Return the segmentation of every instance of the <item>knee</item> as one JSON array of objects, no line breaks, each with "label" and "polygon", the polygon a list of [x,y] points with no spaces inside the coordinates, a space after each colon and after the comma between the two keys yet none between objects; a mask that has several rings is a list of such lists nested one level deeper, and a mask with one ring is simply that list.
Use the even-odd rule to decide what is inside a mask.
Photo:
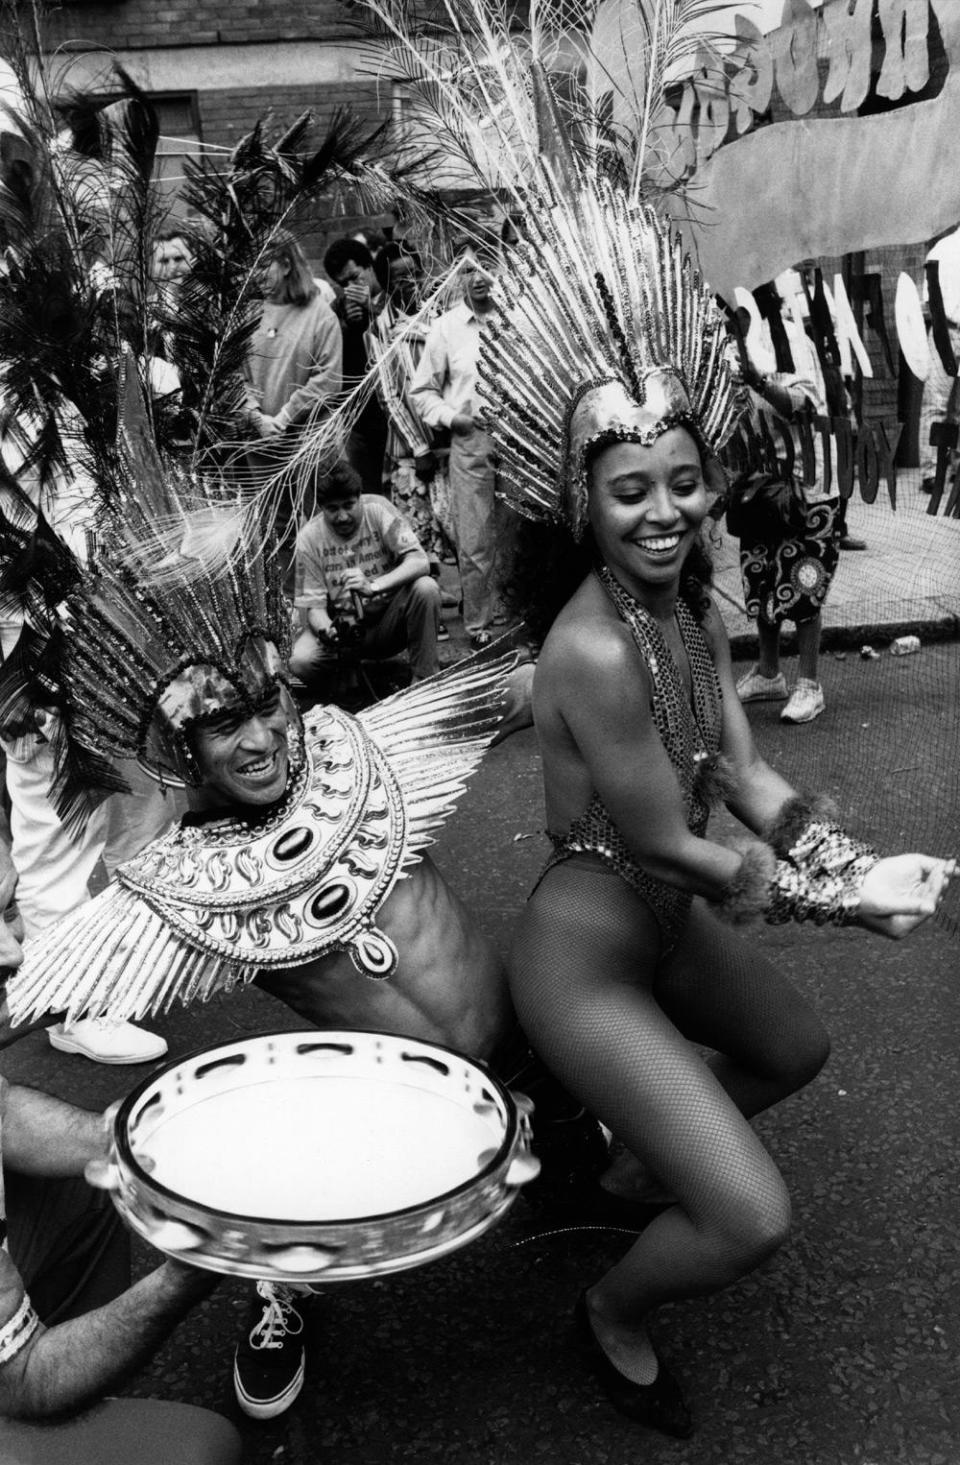
[{"label": "knee", "polygon": [[797,1080],[796,1087],[800,1088],[812,1081],[821,1071],[828,1061],[831,1050],[831,1042],[829,1034],[820,1022],[814,1019],[798,1044],[798,1048],[793,1067],[794,1076]]},{"label": "knee", "polygon": [[723,1228],[722,1249],[728,1259],[731,1280],[745,1275],[757,1268],[776,1253],[788,1238],[791,1229],[792,1209],[789,1194],[779,1172],[773,1171],[772,1175],[765,1176],[752,1193],[744,1197],[734,1222]]},{"label": "knee", "polygon": [[777,1076],[781,1093],[784,1097],[800,1090],[815,1079],[825,1065],[830,1055],[831,1045],[829,1034],[814,1014],[810,1014],[808,1021],[803,1026],[797,1025],[791,1030],[789,1045],[785,1049],[777,1065]]},{"label": "knee", "polygon": [[441,605],[441,593],[439,585],[433,577],[428,575],[424,575],[413,581],[410,590],[410,598],[411,604],[428,610],[435,607],[438,613]]},{"label": "knee", "polygon": [[310,632],[303,632],[297,639],[292,649],[288,664],[291,675],[302,681],[308,681],[314,673],[321,658],[319,640]]}]

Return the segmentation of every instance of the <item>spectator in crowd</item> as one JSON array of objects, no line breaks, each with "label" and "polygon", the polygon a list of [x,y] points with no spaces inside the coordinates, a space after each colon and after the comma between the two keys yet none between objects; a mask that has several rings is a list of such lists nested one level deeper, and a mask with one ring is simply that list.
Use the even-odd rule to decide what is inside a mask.
[{"label": "spectator in crowd", "polygon": [[174,305],[179,288],[193,266],[193,252],[186,236],[175,228],[169,228],[157,236],[154,245],[152,274],[158,290],[168,305]]},{"label": "spectator in crowd", "polygon": [[[53,711],[38,712],[32,726],[20,726],[6,719],[0,724],[0,739],[11,830],[8,841],[20,882],[20,908],[27,936],[36,936],[59,917],[87,900],[91,881],[101,858],[109,875],[179,813],[174,797],[165,797],[159,786],[130,759],[124,769],[132,793],[112,795],[80,832],[66,827],[55,808],[55,743],[59,733],[58,717]],[[62,474],[56,488],[41,493],[23,462],[31,443],[31,428],[22,422],[8,425],[0,435],[0,464],[39,504],[47,521],[65,535],[76,553],[81,554],[91,509],[82,474]],[[164,1039],[128,1022],[85,1019],[69,1025],[57,1024],[49,1029],[49,1041],[56,1049],[112,1065],[150,1062],[162,1057],[168,1049]],[[15,595],[7,595],[0,616],[0,660],[13,656],[24,623],[24,609]],[[17,514],[20,500],[10,488],[0,490],[0,514]]]},{"label": "spectator in crowd", "polygon": [[[750,391],[750,408],[738,430],[726,526],[740,541],[740,561],[747,614],[757,622],[759,661],[736,682],[740,702],[784,701],[780,719],[794,724],[814,721],[826,708],[818,672],[823,606],[838,564],[841,524],[835,478],[830,484],[820,462],[813,472],[805,471],[804,456],[797,431],[803,416],[824,412],[824,399],[817,382],[787,373],[760,374],[745,358],[744,376]],[[797,627],[798,676],[791,694],[780,666],[780,639],[783,622],[789,620]],[[791,442],[789,461],[777,450]]]},{"label": "spectator in crowd", "polygon": [[301,613],[304,627],[292,650],[290,672],[322,697],[324,675],[335,671],[341,646],[373,659],[407,650],[415,683],[439,670],[437,642],[439,622],[440,591],[430,572],[429,558],[405,518],[383,496],[363,494],[359,473],[344,461],[325,477],[317,480],[313,491],[321,512],[302,529],[297,540],[295,606]]},{"label": "spectator in crowd", "polygon": [[[330,408],[342,387],[342,349],[340,329],[331,309],[322,298],[302,250],[291,234],[279,230],[265,256],[262,280],[263,304],[261,316],[251,342],[247,363],[247,415],[256,442],[247,459],[255,474],[266,476],[279,472],[297,442],[299,433],[313,418]],[[277,527],[284,542],[292,545],[292,535],[288,533],[292,511],[289,490],[280,506]]]},{"label": "spectator in crowd", "polygon": [[476,390],[482,328],[495,311],[494,290],[497,256],[495,247],[461,239],[459,250],[459,276],[462,282],[462,300],[431,325],[413,381],[412,399],[424,423],[433,429],[448,430],[451,435],[449,465],[449,508],[459,567],[465,628],[475,650],[487,645],[504,616],[496,584],[498,514],[495,493],[495,472],[491,439],[479,422]]},{"label": "spectator in crowd", "polygon": [[[326,250],[323,262],[325,271],[340,292],[333,307],[341,325],[343,349],[343,386],[345,394],[351,392],[366,377],[369,367],[367,335],[371,322],[383,304],[382,290],[373,270],[373,256],[365,243],[349,236],[334,239]],[[346,445],[346,456],[361,478],[365,493],[382,493],[387,427],[386,415],[375,395],[371,395],[360,413]]]},{"label": "spectator in crowd", "polygon": [[389,498],[407,520],[430,559],[432,573],[438,573],[441,560],[452,551],[435,512],[431,488],[436,476],[443,471],[433,447],[433,435],[420,419],[412,393],[413,378],[423,350],[427,328],[416,320],[420,304],[422,265],[419,253],[404,242],[387,242],[376,258],[374,270],[384,293],[384,305],[372,323],[368,339],[371,359],[378,372],[378,387],[389,423],[384,465],[384,481]]}]

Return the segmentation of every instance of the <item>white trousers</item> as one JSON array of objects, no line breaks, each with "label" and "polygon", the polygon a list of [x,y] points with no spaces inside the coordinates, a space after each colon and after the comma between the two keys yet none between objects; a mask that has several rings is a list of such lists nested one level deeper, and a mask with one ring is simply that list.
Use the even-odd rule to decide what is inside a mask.
[{"label": "white trousers", "polygon": [[17,901],[23,919],[25,936],[29,939],[88,898],[90,881],[101,857],[109,874],[156,836],[180,813],[176,800],[163,792],[134,762],[124,762],[121,770],[134,792],[129,795],[113,794],[89,819],[83,832],[68,831],[59,817],[50,796],[54,767],[51,744],[32,733],[15,740],[0,740],[6,759],[6,782],[11,805],[11,857],[18,874]]},{"label": "white trousers", "polygon": [[497,518],[494,488],[493,448],[491,438],[477,428],[468,434],[452,434],[449,462],[449,505],[463,600],[463,619],[466,632],[472,634],[488,629],[503,610],[495,587],[495,571],[497,555]]}]

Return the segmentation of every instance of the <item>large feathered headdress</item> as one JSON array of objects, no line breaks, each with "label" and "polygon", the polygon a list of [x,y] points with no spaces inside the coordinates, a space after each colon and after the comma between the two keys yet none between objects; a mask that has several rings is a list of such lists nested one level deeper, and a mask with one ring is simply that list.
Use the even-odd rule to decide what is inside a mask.
[{"label": "large feathered headdress", "polygon": [[86,564],[74,557],[40,515],[31,525],[27,510],[0,518],[0,560],[7,563],[7,583],[15,573],[26,620],[16,653],[0,671],[0,723],[27,725],[31,707],[44,706],[60,713],[56,747],[58,808],[65,820],[82,819],[108,792],[124,789],[121,761],[133,758],[161,781],[194,785],[201,779],[191,746],[191,729],[210,715],[235,706],[250,710],[279,688],[295,723],[296,715],[283,681],[291,631],[274,558],[245,538],[232,555],[209,568],[204,557],[203,522],[221,523],[236,503],[236,490],[222,482],[186,477],[160,462],[132,371],[126,377],[118,455],[121,495],[115,511],[101,516]]},{"label": "large feathered headdress", "polygon": [[526,215],[525,235],[501,268],[503,307],[481,345],[481,391],[497,452],[501,493],[515,509],[531,517],[563,520],[578,539],[585,525],[589,452],[610,441],[626,440],[648,445],[671,427],[684,426],[695,436],[708,467],[732,430],[740,408],[724,319],[666,222],[648,204],[630,200],[610,179],[582,179],[574,192],[542,193]]}]

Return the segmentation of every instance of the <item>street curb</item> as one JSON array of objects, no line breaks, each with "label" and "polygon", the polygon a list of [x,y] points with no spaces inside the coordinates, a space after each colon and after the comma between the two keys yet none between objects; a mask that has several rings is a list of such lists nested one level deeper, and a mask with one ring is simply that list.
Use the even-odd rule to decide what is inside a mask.
[{"label": "street curb", "polygon": [[[939,616],[922,619],[914,617],[900,621],[890,620],[849,625],[824,626],[821,636],[821,651],[859,649],[862,645],[885,646],[900,636],[917,635],[923,644],[949,641],[960,636],[960,616],[946,612]],[[734,659],[756,659],[758,652],[757,635],[751,631],[730,635],[731,652]],[[789,625],[783,629],[780,650],[788,654],[796,651],[796,633]]]}]

